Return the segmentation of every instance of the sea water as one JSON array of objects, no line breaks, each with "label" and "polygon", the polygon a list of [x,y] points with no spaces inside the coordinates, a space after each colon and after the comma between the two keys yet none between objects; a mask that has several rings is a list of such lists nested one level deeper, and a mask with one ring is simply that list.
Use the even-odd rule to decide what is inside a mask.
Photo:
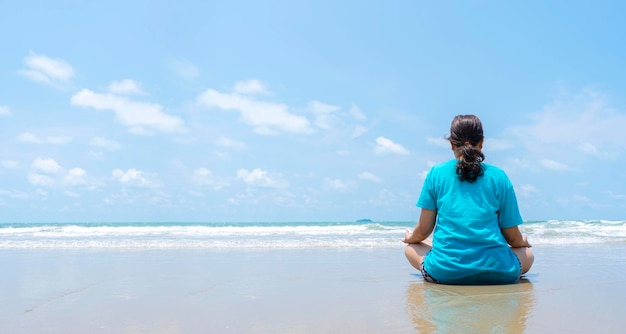
[{"label": "sea water", "polygon": [[[281,222],[235,223],[130,223],[0,223],[0,249],[80,249],[84,248],[111,249],[258,249],[371,248],[396,248],[402,246],[401,240],[407,229],[411,230],[416,222]],[[561,245],[607,243],[626,243],[626,221],[584,220],[552,220],[548,221],[529,221],[520,226],[522,233],[528,236],[529,242],[534,245]]]}]

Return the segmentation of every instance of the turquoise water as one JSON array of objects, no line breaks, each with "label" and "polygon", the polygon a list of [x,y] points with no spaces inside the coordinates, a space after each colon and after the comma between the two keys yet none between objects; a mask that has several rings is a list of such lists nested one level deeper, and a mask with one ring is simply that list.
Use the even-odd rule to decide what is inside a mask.
[{"label": "turquoise water", "polygon": [[[177,248],[220,249],[244,248],[257,249],[355,248],[392,248],[401,247],[401,241],[406,229],[414,228],[415,222],[299,222],[219,223],[172,223],[8,223],[0,224],[0,249],[67,249],[94,248],[173,249]],[[558,244],[626,243],[626,221],[578,221],[568,220],[558,221],[528,221],[519,227],[533,245]]]}]

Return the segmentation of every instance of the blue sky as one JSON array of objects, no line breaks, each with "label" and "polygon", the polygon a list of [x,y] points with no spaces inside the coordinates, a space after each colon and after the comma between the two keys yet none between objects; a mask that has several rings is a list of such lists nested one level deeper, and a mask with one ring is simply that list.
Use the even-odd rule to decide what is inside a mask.
[{"label": "blue sky", "polygon": [[458,114],[476,114],[484,121],[486,161],[504,168],[515,186],[522,214],[526,220],[561,219],[626,219],[626,98],[624,5],[616,1],[552,3],[534,2],[459,1],[455,2],[406,1],[16,1],[3,4],[0,19],[0,222],[230,221],[350,221],[362,218],[378,220],[417,220],[419,212],[415,205],[425,174],[432,165],[453,158],[445,139],[451,119]]}]

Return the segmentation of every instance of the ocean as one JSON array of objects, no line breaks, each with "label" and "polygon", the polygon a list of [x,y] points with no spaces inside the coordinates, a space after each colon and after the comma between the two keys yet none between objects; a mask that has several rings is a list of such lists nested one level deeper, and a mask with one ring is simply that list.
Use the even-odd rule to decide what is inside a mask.
[{"label": "ocean", "polygon": [[[402,246],[401,240],[406,230],[414,227],[416,222],[288,222],[274,223],[270,222],[250,223],[172,223],[0,223],[0,249],[304,249],[397,248]],[[626,221],[588,220],[550,220],[548,221],[529,221],[520,226],[522,233],[528,236],[529,241],[533,246],[552,245],[626,243]]]}]

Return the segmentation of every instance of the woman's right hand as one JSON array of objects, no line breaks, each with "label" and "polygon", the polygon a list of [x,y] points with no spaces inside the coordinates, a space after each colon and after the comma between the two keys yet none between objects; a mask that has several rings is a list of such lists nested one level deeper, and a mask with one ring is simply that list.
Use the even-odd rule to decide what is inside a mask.
[{"label": "woman's right hand", "polygon": [[402,242],[409,244],[410,244],[410,240],[412,236],[413,233],[407,229],[405,233],[405,236],[403,240],[402,238]]}]

